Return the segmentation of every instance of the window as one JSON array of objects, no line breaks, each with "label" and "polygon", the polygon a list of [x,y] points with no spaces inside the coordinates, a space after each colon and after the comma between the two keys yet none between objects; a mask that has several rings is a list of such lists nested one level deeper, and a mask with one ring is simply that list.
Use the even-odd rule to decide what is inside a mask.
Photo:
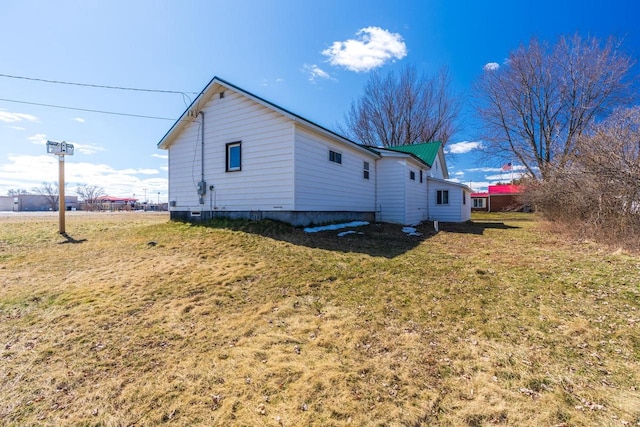
[{"label": "window", "polygon": [[334,151],[329,150],[329,159],[332,163],[333,162],[340,164],[342,163],[342,154]]},{"label": "window", "polygon": [[420,183],[423,183],[423,172],[421,169],[419,173]]},{"label": "window", "polygon": [[411,180],[415,180],[415,173],[414,171],[410,171],[409,177]]},{"label": "window", "polygon": [[473,207],[476,208],[485,208],[485,198],[474,198],[473,201]]},{"label": "window", "polygon": [[241,171],[241,142],[235,142],[226,144],[226,172]]},{"label": "window", "polygon": [[464,190],[462,190],[462,197],[463,205],[466,205],[466,194]]},{"label": "window", "polygon": [[363,164],[363,178],[367,180],[369,179],[370,175],[370,167],[369,162],[366,162],[366,160]]},{"label": "window", "polygon": [[447,190],[437,190],[437,199],[436,204],[439,205],[448,205],[449,203],[448,197],[449,195],[449,191]]}]

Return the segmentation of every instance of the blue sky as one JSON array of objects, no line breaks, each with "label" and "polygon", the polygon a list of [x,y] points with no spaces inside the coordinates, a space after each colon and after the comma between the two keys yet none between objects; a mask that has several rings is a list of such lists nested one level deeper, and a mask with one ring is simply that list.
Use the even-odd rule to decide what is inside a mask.
[{"label": "blue sky", "polygon": [[[70,194],[79,183],[101,184],[109,195],[145,197],[151,201],[167,201],[167,154],[155,146],[174,122],[170,121],[32,105],[41,104],[176,119],[197,94],[215,75],[325,127],[334,130],[374,69],[387,73],[409,63],[429,74],[447,65],[463,106],[463,126],[450,142],[448,163],[451,177],[482,191],[489,184],[510,179],[499,170],[505,159],[477,155],[481,134],[469,102],[469,89],[488,63],[501,63],[511,51],[534,36],[554,42],[559,35],[594,35],[603,39],[611,35],[623,39],[623,48],[636,59],[640,54],[640,8],[635,1],[446,1],[232,1],[31,1],[3,1],[0,13],[0,36],[3,41],[0,59],[0,166],[0,196],[10,189],[32,189],[44,181],[57,181],[56,157],[46,154],[45,140],[65,140],[76,145],[75,155],[67,157],[66,178]],[[183,94],[129,91],[42,82],[5,76],[122,87],[177,91]],[[378,62],[362,61],[362,51],[377,53]]]}]

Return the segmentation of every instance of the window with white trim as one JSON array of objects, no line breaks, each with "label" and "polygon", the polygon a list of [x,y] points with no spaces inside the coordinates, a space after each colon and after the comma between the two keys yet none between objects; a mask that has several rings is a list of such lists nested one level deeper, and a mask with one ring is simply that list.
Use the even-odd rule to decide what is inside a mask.
[{"label": "window with white trim", "polygon": [[448,205],[449,203],[449,191],[447,190],[437,190],[437,197],[436,204],[439,205]]},{"label": "window with white trim", "polygon": [[363,164],[363,178],[367,180],[371,179],[370,178],[370,166],[369,162],[364,161]]},{"label": "window with white trim", "polygon": [[485,203],[486,199],[484,198],[473,198],[473,207],[476,208],[485,208]]}]

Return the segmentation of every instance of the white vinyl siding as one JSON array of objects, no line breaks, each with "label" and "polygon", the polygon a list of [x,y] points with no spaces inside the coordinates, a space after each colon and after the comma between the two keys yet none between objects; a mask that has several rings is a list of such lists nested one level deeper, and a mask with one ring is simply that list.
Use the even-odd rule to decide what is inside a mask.
[{"label": "white vinyl siding", "polygon": [[486,198],[473,198],[473,208],[486,208]]},{"label": "white vinyl siding", "polygon": [[[295,129],[295,211],[346,211],[373,212],[375,208],[375,156],[353,147],[338,142],[296,124]],[[363,179],[363,161],[370,162],[370,180]],[[330,161],[329,156],[330,151],[341,153],[341,163]]]},{"label": "white vinyl siding", "polygon": [[377,180],[377,220],[385,222],[404,224],[405,218],[405,210],[406,190],[405,181],[407,180],[406,169],[406,160],[403,158],[391,157],[383,157],[376,162]]},{"label": "white vinyl siding", "polygon": [[[437,179],[428,179],[427,182],[429,189],[429,199],[431,203],[429,210],[429,215],[430,219],[446,222],[463,222],[470,219],[471,205],[468,201],[470,193],[467,189],[459,184]],[[448,204],[437,204],[438,196],[438,191],[448,191]],[[463,195],[466,195],[467,203],[463,204]]]},{"label": "white vinyl siding", "polygon": [[[403,224],[408,225],[416,225],[425,220],[428,219],[428,197],[426,184],[417,179],[414,180],[410,179],[405,182],[406,189],[405,192],[406,196],[405,201],[405,212]],[[422,171],[420,169],[415,170],[415,175],[419,174]],[[410,171],[414,171],[411,167]]]},{"label": "white vinyl siding", "polygon": [[[196,191],[196,184],[201,178],[201,138],[200,133],[202,116],[198,115],[183,131],[169,148],[169,200],[175,201],[177,210],[233,210],[293,210],[293,122],[280,114],[230,90],[226,90],[224,99],[214,96],[203,108],[205,115],[205,180],[207,184],[207,193],[204,197],[204,205],[199,204],[199,197]],[[241,169],[227,174],[226,155],[227,143],[241,142]],[[214,186],[213,192],[208,188]]]}]

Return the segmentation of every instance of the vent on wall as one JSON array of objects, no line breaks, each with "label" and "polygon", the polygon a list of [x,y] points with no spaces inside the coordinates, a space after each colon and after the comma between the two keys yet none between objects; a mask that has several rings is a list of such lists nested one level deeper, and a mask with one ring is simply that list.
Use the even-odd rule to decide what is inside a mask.
[{"label": "vent on wall", "polygon": [[199,211],[191,211],[190,213],[192,217],[197,217],[201,216],[201,212]]},{"label": "vent on wall", "polygon": [[220,91],[219,98],[221,99],[225,97],[225,93],[223,90],[221,93]]}]

